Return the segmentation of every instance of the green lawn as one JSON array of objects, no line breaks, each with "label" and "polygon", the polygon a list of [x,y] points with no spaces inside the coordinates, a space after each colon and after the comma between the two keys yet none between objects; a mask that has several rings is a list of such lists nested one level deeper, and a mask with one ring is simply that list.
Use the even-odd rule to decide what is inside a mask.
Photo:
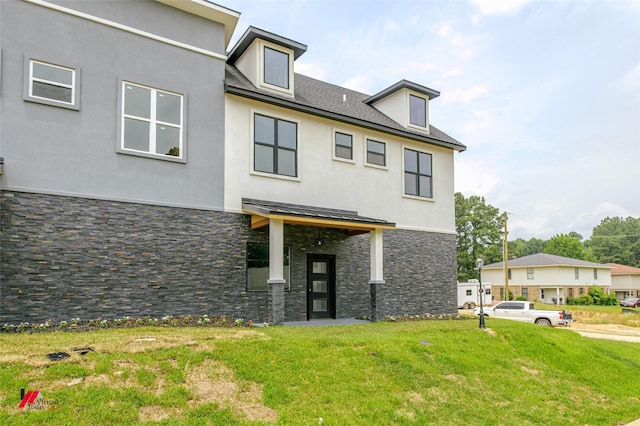
[{"label": "green lawn", "polygon": [[[320,327],[214,328],[146,328],[0,335],[0,424],[23,425],[92,424],[241,425],[250,424],[316,425],[514,425],[541,424],[615,425],[640,418],[640,344],[584,338],[566,329],[553,329],[503,320],[487,319],[488,331],[479,330],[477,320],[425,321]],[[43,399],[53,403],[53,409],[37,411],[18,408],[21,388],[40,391]],[[61,361],[48,361],[47,352],[67,351],[72,357]],[[71,349],[88,346],[95,350],[82,356]]]}]

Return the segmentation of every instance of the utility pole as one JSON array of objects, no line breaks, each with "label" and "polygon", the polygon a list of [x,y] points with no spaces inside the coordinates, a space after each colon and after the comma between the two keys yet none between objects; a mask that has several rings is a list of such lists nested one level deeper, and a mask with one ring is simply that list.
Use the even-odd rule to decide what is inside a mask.
[{"label": "utility pole", "polygon": [[505,279],[505,300],[509,300],[509,285],[508,252],[508,234],[507,225],[508,215],[506,211],[503,213],[504,223],[504,231],[503,254],[504,267]]}]

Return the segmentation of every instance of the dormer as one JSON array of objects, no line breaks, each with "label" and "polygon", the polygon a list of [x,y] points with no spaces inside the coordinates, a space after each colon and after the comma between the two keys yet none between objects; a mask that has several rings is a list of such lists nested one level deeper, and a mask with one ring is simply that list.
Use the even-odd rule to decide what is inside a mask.
[{"label": "dormer", "polygon": [[237,67],[257,88],[292,97],[294,96],[294,61],[300,57],[306,50],[308,46],[255,27],[249,27],[229,53],[227,62]]},{"label": "dormer", "polygon": [[374,107],[398,123],[409,129],[429,133],[429,100],[433,99],[439,96],[439,92],[421,85],[405,80],[403,80],[376,94],[365,100],[366,103]]}]

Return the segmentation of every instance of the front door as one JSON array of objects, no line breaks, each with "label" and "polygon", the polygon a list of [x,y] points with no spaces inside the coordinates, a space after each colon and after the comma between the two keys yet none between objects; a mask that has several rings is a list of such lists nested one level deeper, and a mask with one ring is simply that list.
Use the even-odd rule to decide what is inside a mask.
[{"label": "front door", "polygon": [[335,318],[335,256],[325,255],[307,255],[307,286],[308,292],[307,305],[308,319],[325,318]]}]

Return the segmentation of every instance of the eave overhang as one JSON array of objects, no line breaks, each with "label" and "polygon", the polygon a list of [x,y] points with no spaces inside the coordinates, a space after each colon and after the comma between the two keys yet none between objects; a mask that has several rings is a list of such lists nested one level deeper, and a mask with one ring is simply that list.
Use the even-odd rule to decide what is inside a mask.
[{"label": "eave overhang", "polygon": [[376,229],[395,229],[395,223],[388,222],[383,220],[361,216],[355,211],[332,209],[313,206],[309,206],[243,198],[242,207],[243,212],[251,215],[251,223],[252,229],[257,229],[268,225],[271,219],[283,220],[284,224],[301,225],[319,227],[341,229],[345,230],[351,235],[369,232]]}]

